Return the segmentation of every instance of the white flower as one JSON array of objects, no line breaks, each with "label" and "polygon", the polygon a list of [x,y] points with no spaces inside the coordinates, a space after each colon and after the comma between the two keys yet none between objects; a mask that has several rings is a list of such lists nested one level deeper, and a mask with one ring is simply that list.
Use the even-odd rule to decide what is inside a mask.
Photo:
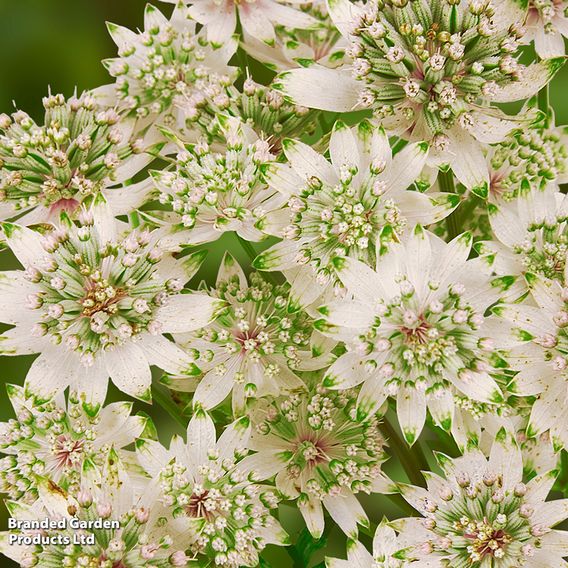
[{"label": "white flower", "polygon": [[[247,278],[232,256],[226,253],[219,271],[215,288],[209,293],[227,305],[214,322],[207,326],[185,335],[176,335],[177,342],[195,357],[195,362],[205,373],[196,386],[193,402],[207,408],[212,408],[220,404],[232,393],[233,410],[237,415],[242,413],[248,398],[258,398],[304,388],[304,384],[298,373],[302,371],[313,371],[327,366],[332,359],[330,350],[334,343],[314,331],[312,318],[292,305],[289,296],[289,284],[273,285],[254,272]],[[165,377],[166,384],[175,389],[188,383],[187,377]]]},{"label": "white flower", "polygon": [[307,29],[295,29],[289,26],[276,26],[274,42],[268,43],[256,38],[244,29],[242,46],[252,57],[264,63],[271,68],[282,70],[306,66],[315,62],[326,67],[334,68],[341,65],[344,61],[348,44],[335,27],[330,17],[324,0],[317,0],[299,7],[306,14],[314,18],[314,25]]},{"label": "white flower", "polygon": [[[206,40],[204,31],[196,32],[196,25],[189,13],[189,8],[180,3],[175,8],[169,21],[155,6],[147,4],[144,19],[144,30],[137,33],[118,25],[109,24],[108,28],[112,38],[118,47],[118,57],[103,62],[111,75],[117,79],[115,84],[99,88],[95,92],[101,100],[113,105],[119,98],[119,108],[124,109],[132,115],[143,119],[140,126],[151,123],[159,118],[171,126],[176,125],[182,126],[186,117],[195,122],[201,118],[204,125],[212,119],[211,109],[207,109],[207,99],[218,95],[235,81],[237,69],[229,66],[228,62],[237,49],[237,41],[230,37],[217,50]],[[178,99],[191,102],[192,114],[180,114],[175,107]]]},{"label": "white flower", "polygon": [[523,274],[530,273],[557,280],[562,284],[567,283],[568,266],[567,262],[568,252],[568,197],[550,187],[544,190],[531,190],[508,202],[502,201],[496,205],[489,205],[489,220],[496,240],[480,242],[476,245],[480,254],[484,256],[495,273],[504,277],[511,276],[516,277],[508,292],[508,297],[514,300],[526,292],[527,288],[524,278],[517,278]]},{"label": "white flower", "polygon": [[523,463],[521,453],[514,440],[504,430],[500,430],[487,459],[479,449],[470,449],[461,457],[454,459],[439,454],[439,463],[445,475],[426,474],[427,488],[401,485],[402,496],[424,517],[402,519],[392,522],[393,528],[400,530],[399,541],[406,549],[405,558],[416,561],[410,564],[418,568],[430,566],[456,566],[504,568],[514,566],[529,568],[560,566],[568,552],[568,533],[552,528],[568,517],[568,505],[565,499],[546,502],[546,498],[554,483],[557,473],[552,470],[523,483]]},{"label": "white flower", "polygon": [[471,247],[471,235],[463,233],[448,244],[418,226],[404,242],[390,244],[378,258],[376,272],[357,260],[347,259],[338,264],[338,276],[348,291],[347,297],[318,308],[324,319],[315,325],[322,332],[347,343],[348,349],[326,372],[323,385],[335,389],[351,388],[363,382],[358,401],[358,412],[362,417],[375,412],[389,396],[396,396],[398,418],[407,442],[413,444],[422,430],[428,408],[436,424],[449,431],[455,425],[458,429],[461,419],[456,414],[456,406],[480,415],[498,407],[504,401],[502,392],[495,378],[506,364],[498,355],[498,342],[492,341],[492,320],[484,317],[486,311],[499,297],[499,291],[487,274],[480,259],[467,260]]},{"label": "white flower", "polygon": [[568,396],[567,384],[568,378],[568,289],[557,280],[551,280],[532,274],[527,274],[532,301],[521,304],[506,304],[495,307],[492,311],[500,316],[500,325],[493,330],[495,340],[505,343],[508,349],[507,359],[511,367],[518,372],[509,388],[513,394],[520,396],[537,396],[532,408],[527,433],[531,438],[549,430],[555,446],[562,447],[568,444],[567,416],[564,411]]},{"label": "white flower", "polygon": [[[142,400],[150,400],[151,364],[172,372],[199,373],[192,359],[161,334],[184,332],[201,327],[212,319],[222,302],[202,294],[181,294],[179,284],[185,283],[198,268],[203,256],[199,254],[177,261],[161,250],[152,233],[136,230],[121,234],[121,227],[102,205],[84,213],[76,225],[63,214],[61,224],[44,235],[19,225],[4,223],[3,228],[7,244],[25,269],[0,273],[2,307],[0,319],[16,326],[2,335],[2,355],[41,354],[31,365],[26,378],[26,389],[44,401],[69,386],[90,413],[94,413],[105,397],[108,377],[123,391]],[[137,299],[146,301],[150,309],[142,312],[132,308]],[[66,284],[63,289],[52,285],[53,277],[61,276]],[[136,263],[122,262],[127,255],[135,255]],[[25,306],[25,298],[36,298],[31,305]]]},{"label": "white flower", "polygon": [[352,540],[348,540],[347,545],[347,560],[335,558],[326,557],[325,563],[327,568],[405,568],[410,565],[404,560],[394,557],[394,556],[402,547],[394,530],[393,530],[384,519],[378,526],[375,532],[372,544],[372,555],[360,542]]},{"label": "white flower", "polygon": [[[204,26],[207,32],[207,40],[216,48],[222,47],[226,42],[230,41],[236,30],[237,22],[237,14],[244,33],[269,45],[273,45],[276,37],[275,27],[282,26],[293,29],[298,28],[308,28],[317,26],[318,21],[307,13],[299,9],[297,4],[292,5],[282,0],[248,0],[244,2],[237,0],[183,0],[190,5],[188,11],[189,15]],[[177,4],[179,0],[162,0]]]},{"label": "white flower", "polygon": [[229,425],[217,441],[214,422],[203,410],[197,409],[188,425],[186,443],[176,436],[167,450],[157,442],[149,440],[140,440],[136,448],[141,465],[153,478],[168,509],[174,517],[171,526],[185,537],[192,554],[200,559],[207,559],[216,565],[237,568],[241,566],[258,566],[258,554],[269,544],[288,545],[288,536],[269,512],[278,505],[278,498],[271,488],[262,486],[250,480],[240,466],[240,462],[247,451],[250,429],[248,418],[242,418]]},{"label": "white flower", "polygon": [[[258,138],[252,129],[235,118],[228,118],[222,128],[227,146],[225,151],[217,151],[204,141],[186,147],[176,138],[179,148],[175,170],[152,171],[154,181],[160,192],[160,202],[169,206],[164,224],[169,235],[164,237],[162,244],[175,247],[181,244],[197,244],[215,241],[225,232],[234,231],[241,237],[250,241],[258,241],[266,237],[254,224],[265,209],[279,206],[283,201],[276,191],[268,187],[263,177],[263,167],[275,159],[267,141]],[[158,223],[161,214],[157,212]]]},{"label": "white flower", "polygon": [[364,121],[352,130],[339,122],[335,125],[330,142],[331,163],[307,145],[296,141],[284,140],[284,152],[290,164],[273,164],[267,175],[267,183],[287,199],[287,207],[269,212],[257,225],[261,230],[285,239],[257,257],[253,264],[257,269],[287,271],[300,268],[293,280],[293,295],[301,297],[301,303],[307,305],[315,300],[322,291],[337,282],[334,265],[335,259],[356,258],[370,264],[374,261],[382,238],[387,234],[402,235],[408,226],[417,223],[430,224],[443,218],[453,210],[459,201],[456,195],[406,190],[420,175],[429,150],[425,143],[411,143],[393,157],[388,140],[384,132]]},{"label": "white flower", "polygon": [[[159,498],[159,487],[150,479],[132,475],[127,472],[117,453],[111,450],[100,456],[105,468],[98,476],[90,470],[80,489],[69,493],[49,479],[44,477],[39,486],[39,498],[32,506],[19,502],[9,502],[10,512],[15,521],[22,524],[20,528],[0,533],[0,552],[25,567],[62,566],[88,567],[86,566],[152,568],[158,566],[165,568],[187,566],[191,558],[185,554],[187,540],[174,530],[172,517]],[[42,522],[60,523],[59,527],[40,530],[27,525]],[[22,542],[10,542],[10,534],[37,540],[37,544]]]},{"label": "white flower", "polygon": [[[280,74],[280,87],[295,102],[313,108],[343,112],[369,107],[388,131],[412,140],[425,140],[433,146],[428,160],[434,164],[449,163],[460,181],[469,188],[484,187],[488,182],[481,143],[500,142],[518,123],[519,117],[510,118],[490,104],[527,99],[547,83],[562,64],[562,59],[546,60],[526,66],[518,62],[516,56],[522,33],[523,10],[508,0],[481,3],[476,0],[463,0],[455,10],[443,0],[436,0],[432,6],[385,1],[369,2],[363,7],[344,0],[329,2],[331,16],[339,30],[350,43],[354,62],[333,70],[317,65]],[[456,18],[448,16],[451,9]]]},{"label": "white flower", "polygon": [[276,488],[290,499],[297,499],[298,507],[313,538],[320,538],[324,528],[324,507],[335,522],[351,538],[357,538],[358,524],[369,526],[368,518],[356,497],[356,493],[391,492],[392,485],[382,472],[381,465],[386,459],[384,448],[386,443],[379,429],[379,419],[375,417],[364,420],[356,420],[355,398],[352,392],[337,393],[321,389],[295,394],[276,400],[258,413],[264,418],[257,425],[251,441],[251,448],[259,452],[244,459],[241,466],[259,479],[267,479],[276,475]]},{"label": "white flower", "polygon": [[5,219],[20,215],[18,222],[25,225],[56,221],[61,211],[75,212],[83,202],[100,194],[104,195],[115,214],[123,214],[142,203],[152,186],[147,180],[126,186],[122,184],[129,180],[153,159],[145,150],[152,139],[133,139],[134,120],[123,119],[113,108],[106,109],[98,105],[94,97],[86,93],[66,100],[61,94],[44,97],[45,118],[42,125],[36,124],[32,118],[21,110],[0,118],[0,218]]},{"label": "white flower", "polygon": [[36,403],[30,395],[26,396],[22,387],[7,385],[8,394],[17,418],[0,424],[0,451],[8,455],[2,459],[0,487],[13,499],[28,503],[37,499],[37,485],[40,477],[45,476],[67,490],[76,489],[81,485],[83,467],[100,468],[104,457],[112,446],[120,454],[122,448],[129,445],[143,432],[147,419],[142,416],[131,416],[132,402],[116,402],[104,407],[94,417],[87,414],[77,400],[70,400],[66,405],[62,395],[54,400],[40,404]]},{"label": "white flower", "polygon": [[527,21],[527,39],[533,40],[537,55],[542,58],[548,58],[564,56],[565,52],[564,38],[568,36],[568,22],[567,13],[568,3],[564,0],[531,0],[529,3]]},{"label": "white flower", "polygon": [[507,201],[517,197],[528,188],[533,189],[558,188],[559,185],[568,181],[568,151],[567,138],[562,127],[554,128],[544,128],[537,126],[513,132],[500,143],[487,148],[487,162],[489,169],[489,182],[488,193],[480,197],[487,197],[494,202]]}]

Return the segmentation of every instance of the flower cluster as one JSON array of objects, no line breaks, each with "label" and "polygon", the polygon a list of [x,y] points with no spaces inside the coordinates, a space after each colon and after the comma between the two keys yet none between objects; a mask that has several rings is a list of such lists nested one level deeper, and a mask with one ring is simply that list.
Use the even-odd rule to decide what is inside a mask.
[{"label": "flower cluster", "polygon": [[[42,120],[20,109],[0,116],[0,340],[0,356],[24,357],[25,377],[6,364],[5,383],[11,408],[0,424],[0,486],[10,517],[8,532],[0,532],[0,552],[24,568],[274,568],[278,566],[348,568],[551,568],[567,565],[568,533],[557,527],[568,518],[565,451],[568,447],[568,180],[567,128],[556,123],[548,89],[564,59],[565,5],[562,1],[470,0],[165,0],[163,10],[147,4],[141,30],[107,24],[119,54],[103,62],[113,82],[81,94],[45,96]],[[503,104],[518,101],[518,113]]]}]

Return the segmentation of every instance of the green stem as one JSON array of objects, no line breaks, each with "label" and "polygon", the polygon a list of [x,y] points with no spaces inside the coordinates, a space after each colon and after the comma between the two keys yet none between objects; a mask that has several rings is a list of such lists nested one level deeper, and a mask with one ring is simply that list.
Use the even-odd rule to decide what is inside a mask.
[{"label": "green stem", "polygon": [[[251,243],[247,241],[235,233],[235,234],[240,245],[249,257],[251,264],[258,255]],[[273,274],[269,272],[262,272],[263,277],[274,285],[277,286],[279,283]]]},{"label": "green stem", "polygon": [[385,416],[380,424],[381,429],[389,441],[389,446],[405,471],[411,483],[419,486],[423,486],[425,481],[421,471],[429,469],[428,463],[417,442],[410,451],[406,443],[391,424],[386,416]]},{"label": "green stem", "polygon": [[[456,193],[453,171],[449,170],[445,172],[443,171],[439,171],[438,178],[441,192]],[[446,219],[446,225],[448,233],[448,236],[450,240],[459,235],[461,231],[457,210],[454,210]]]},{"label": "green stem", "polygon": [[175,403],[165,388],[154,383],[152,386],[152,399],[172,418],[185,429],[187,428],[187,420],[182,414],[180,408]]},{"label": "green stem", "polygon": [[548,127],[550,106],[549,95],[549,86],[547,83],[538,93],[537,99],[538,109],[541,110],[545,115],[545,126]]}]

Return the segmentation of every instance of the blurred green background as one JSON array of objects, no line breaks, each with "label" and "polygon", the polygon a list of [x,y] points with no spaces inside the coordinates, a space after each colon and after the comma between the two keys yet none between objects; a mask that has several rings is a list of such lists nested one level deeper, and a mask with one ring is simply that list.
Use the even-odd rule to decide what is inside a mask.
[{"label": "blurred green background", "polygon": [[[132,28],[142,27],[145,1],[139,0],[0,0],[0,112],[13,113],[14,105],[27,112],[36,120],[40,120],[43,113],[41,99],[50,87],[53,93],[62,93],[67,96],[76,88],[80,91],[111,82],[100,61],[104,58],[115,56],[116,50],[105,28],[105,21],[111,21]],[[202,274],[210,280],[214,274],[224,251],[228,249],[245,265],[249,264],[247,258],[233,237],[227,235],[208,248],[210,253]],[[566,93],[568,86],[568,68],[564,68],[551,85],[551,102],[556,112],[557,124],[568,123],[568,107]],[[4,358],[0,358],[1,383],[12,382],[21,384],[33,357]],[[401,516],[401,510],[384,496],[362,497],[365,508],[375,523],[385,515]],[[160,438],[165,441],[180,427],[159,409],[138,404],[137,408],[146,410],[159,425]],[[324,554],[345,557],[345,537],[334,529],[325,548],[314,554],[312,564],[322,562]],[[283,523],[296,542],[301,526],[299,516],[293,508],[285,505],[281,509]],[[293,560],[283,550],[272,548],[266,556],[270,566],[277,567],[293,566]],[[0,396],[0,421],[13,417],[11,407],[2,388]],[[0,268],[17,268],[17,262],[5,252],[0,257]],[[393,463],[384,468],[399,480],[404,478]],[[1,527],[6,528],[6,510],[2,508],[0,518]],[[168,14],[172,8],[171,4],[155,3]],[[0,556],[1,568],[15,565]],[[125,397],[111,390],[111,398]],[[429,444],[427,439],[420,441],[426,448]]]}]

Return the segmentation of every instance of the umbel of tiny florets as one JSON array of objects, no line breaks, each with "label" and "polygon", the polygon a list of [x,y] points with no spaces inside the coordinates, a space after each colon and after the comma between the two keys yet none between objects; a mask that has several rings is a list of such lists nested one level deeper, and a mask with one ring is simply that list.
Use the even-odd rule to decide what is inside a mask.
[{"label": "umbel of tiny florets", "polygon": [[[220,48],[214,49],[203,32],[196,33],[196,25],[189,15],[189,8],[179,2],[169,20],[157,9],[149,4],[145,8],[144,31],[136,33],[118,25],[110,24],[109,31],[118,48],[118,58],[110,59],[103,62],[112,76],[116,78],[116,83],[98,91],[104,99],[119,98],[119,108],[147,123],[161,117],[161,122],[173,127],[188,117],[207,126],[215,113],[208,105],[208,101],[224,95],[226,88],[234,83],[238,69],[227,64],[237,47],[237,41],[231,38]],[[182,99],[185,116],[179,116],[175,102]]]},{"label": "umbel of tiny florets", "polygon": [[[47,566],[113,568],[166,568],[187,566],[191,558],[185,552],[188,543],[171,529],[172,518],[159,500],[157,488],[146,480],[137,479],[127,474],[117,454],[111,450],[104,455],[105,467],[101,477],[87,475],[87,480],[80,489],[69,493],[48,479],[43,479],[39,488],[39,499],[31,507],[18,502],[9,502],[7,506],[12,516],[21,524],[21,528],[11,532],[30,539],[35,536],[38,543],[15,546],[10,543],[8,533],[0,534],[0,550],[26,568]],[[33,523],[45,519],[60,524],[56,529],[34,530]]]},{"label": "umbel of tiny florets", "polygon": [[266,478],[276,475],[276,488],[292,499],[298,499],[298,504],[310,531],[318,539],[324,527],[323,505],[345,533],[351,536],[357,534],[357,524],[368,524],[368,518],[355,497],[357,493],[383,492],[387,486],[381,467],[386,458],[385,448],[386,442],[379,429],[380,419],[376,416],[358,421],[355,406],[356,396],[352,391],[334,392],[320,388],[277,399],[258,411],[259,420],[250,445],[259,452],[243,460],[242,467],[250,470],[253,475]]},{"label": "umbel of tiny florets", "polygon": [[67,406],[59,398],[39,405],[31,396],[26,397],[22,388],[15,385],[8,385],[7,390],[16,414],[16,418],[0,424],[0,451],[7,455],[0,462],[0,487],[12,499],[27,503],[34,502],[38,495],[38,482],[43,475],[67,490],[77,491],[81,482],[81,473],[87,461],[90,467],[100,467],[111,446],[119,453],[121,448],[133,442],[145,427],[146,419],[140,416],[130,416],[133,403],[123,402],[112,403],[93,416],[88,415],[77,400],[70,397]]},{"label": "umbel of tiny florets", "polygon": [[401,530],[400,541],[406,548],[398,554],[409,560],[417,560],[417,564],[437,562],[440,567],[465,566],[475,568],[490,566],[494,568],[554,566],[564,554],[563,547],[555,548],[551,542],[565,542],[565,533],[552,528],[567,516],[561,502],[544,502],[557,474],[553,471],[544,473],[525,484],[522,480],[522,456],[514,441],[502,429],[498,434],[488,459],[478,450],[468,450],[463,457],[452,460],[443,455],[438,457],[446,477],[426,473],[428,489],[401,485],[401,491],[406,500],[424,515],[423,519],[403,519],[393,522],[394,527]]},{"label": "umbel of tiny florets", "polygon": [[[266,236],[254,226],[256,220],[265,213],[266,207],[279,205],[283,200],[277,196],[275,190],[269,189],[264,179],[264,166],[275,159],[268,142],[258,138],[251,128],[235,118],[224,117],[221,122],[227,149],[219,151],[204,141],[193,144],[183,144],[173,133],[167,133],[178,146],[174,171],[152,171],[155,184],[160,192],[159,201],[168,207],[170,215],[165,216],[170,235],[162,240],[162,244],[198,244],[217,240],[224,232],[233,231],[246,240],[259,241]],[[164,216],[158,212],[157,217]]]},{"label": "umbel of tiny florets", "polygon": [[220,404],[231,392],[233,409],[238,414],[244,410],[247,400],[304,388],[300,371],[309,371],[325,367],[332,358],[323,338],[318,345],[318,333],[314,334],[313,321],[305,312],[294,307],[290,298],[290,285],[286,283],[278,285],[270,283],[259,274],[254,272],[247,277],[232,257],[226,253],[219,272],[215,289],[209,293],[225,302],[226,307],[212,324],[187,335],[175,337],[180,345],[195,353],[196,362],[205,373],[197,386],[193,401],[208,409]]},{"label": "umbel of tiny florets", "polygon": [[119,114],[113,109],[105,109],[97,105],[95,98],[88,94],[66,99],[60,94],[47,96],[43,100],[45,115],[43,124],[39,125],[24,111],[16,111],[11,117],[5,114],[0,115],[0,217],[7,218],[26,213],[20,223],[30,224],[57,220],[60,210],[74,211],[87,199],[102,193],[112,205],[114,196],[121,192],[110,188],[130,178],[152,158],[143,154],[145,147],[144,140],[132,138],[132,121],[121,121]]}]

